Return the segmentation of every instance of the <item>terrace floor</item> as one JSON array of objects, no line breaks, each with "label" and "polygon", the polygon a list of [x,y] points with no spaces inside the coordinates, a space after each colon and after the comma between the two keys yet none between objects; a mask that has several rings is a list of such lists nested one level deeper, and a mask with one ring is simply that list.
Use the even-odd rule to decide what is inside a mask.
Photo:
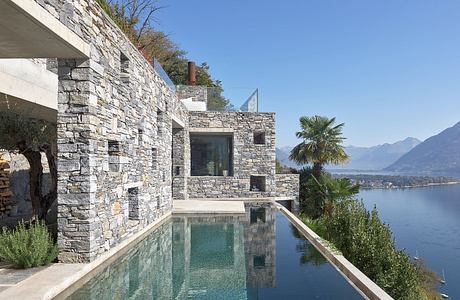
[{"label": "terrace floor", "polygon": [[5,290],[26,279],[40,271],[41,271],[47,267],[41,267],[26,269],[16,269],[11,265],[4,262],[0,262],[0,292]]},{"label": "terrace floor", "polygon": [[173,213],[182,214],[199,214],[203,213],[220,214],[244,214],[245,212],[244,201],[219,201],[185,200],[174,200],[173,203]]}]

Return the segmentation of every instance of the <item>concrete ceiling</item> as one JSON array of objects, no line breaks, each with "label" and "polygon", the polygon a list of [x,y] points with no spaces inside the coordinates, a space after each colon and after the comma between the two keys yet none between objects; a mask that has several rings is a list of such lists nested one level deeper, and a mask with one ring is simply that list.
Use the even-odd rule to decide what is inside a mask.
[{"label": "concrete ceiling", "polygon": [[33,0],[0,0],[0,58],[84,58],[89,56],[89,46],[68,28],[61,23]]}]

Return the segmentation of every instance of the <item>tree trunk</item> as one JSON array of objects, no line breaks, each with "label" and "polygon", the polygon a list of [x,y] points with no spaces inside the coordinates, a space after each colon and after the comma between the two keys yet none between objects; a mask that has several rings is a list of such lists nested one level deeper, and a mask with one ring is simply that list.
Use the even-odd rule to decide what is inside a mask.
[{"label": "tree trunk", "polygon": [[29,176],[30,196],[32,204],[32,214],[35,216],[39,216],[40,212],[41,192],[41,188],[43,172],[43,168],[41,162],[41,155],[39,151],[32,150],[27,146],[25,142],[18,142],[18,148],[21,154],[25,156],[30,166],[29,172]]},{"label": "tree trunk", "polygon": [[45,144],[40,147],[40,150],[44,151],[47,158],[51,179],[51,186],[49,192],[44,197],[43,195],[40,202],[41,204],[41,210],[40,219],[45,219],[50,208],[54,202],[57,198],[57,168],[54,154],[52,152],[51,148],[49,144]]},{"label": "tree trunk", "polygon": [[322,164],[318,163],[314,163],[313,166],[312,170],[312,174],[319,182],[321,174],[322,172],[322,168],[323,170]]},{"label": "tree trunk", "polygon": [[50,191],[45,195],[43,195],[42,190],[43,167],[41,161],[41,152],[34,150],[27,146],[25,142],[18,142],[18,150],[25,156],[29,163],[30,167],[29,173],[30,177],[30,196],[32,204],[32,211],[33,215],[41,219],[45,219],[50,208],[57,198],[57,168],[54,154],[53,154],[49,144],[45,144],[40,147],[40,150],[44,152],[47,158],[51,179],[51,184]]}]

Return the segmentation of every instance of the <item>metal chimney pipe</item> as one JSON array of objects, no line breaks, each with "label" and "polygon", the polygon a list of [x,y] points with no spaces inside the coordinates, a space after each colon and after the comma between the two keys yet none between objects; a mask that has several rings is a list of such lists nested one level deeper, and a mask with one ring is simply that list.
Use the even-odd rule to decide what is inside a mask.
[{"label": "metal chimney pipe", "polygon": [[192,85],[192,86],[196,85],[196,69],[195,62],[191,61],[189,61],[188,64],[188,85]]}]

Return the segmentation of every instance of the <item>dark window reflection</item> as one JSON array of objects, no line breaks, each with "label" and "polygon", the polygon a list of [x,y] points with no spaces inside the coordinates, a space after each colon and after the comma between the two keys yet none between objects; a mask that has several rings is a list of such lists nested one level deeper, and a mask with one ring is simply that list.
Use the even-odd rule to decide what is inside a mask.
[{"label": "dark window reflection", "polygon": [[253,224],[257,223],[258,221],[259,220],[264,223],[266,222],[266,209],[264,208],[251,208],[250,213],[250,223]]},{"label": "dark window reflection", "polygon": [[129,297],[133,296],[138,289],[139,287],[139,254],[137,253],[130,259],[129,264]]},{"label": "dark window reflection", "polygon": [[253,264],[255,268],[258,268],[265,267],[265,255],[262,255],[258,256],[254,256],[253,259]]},{"label": "dark window reflection", "polygon": [[191,176],[233,176],[233,137],[224,135],[196,135],[194,134],[190,136],[191,154]]}]

